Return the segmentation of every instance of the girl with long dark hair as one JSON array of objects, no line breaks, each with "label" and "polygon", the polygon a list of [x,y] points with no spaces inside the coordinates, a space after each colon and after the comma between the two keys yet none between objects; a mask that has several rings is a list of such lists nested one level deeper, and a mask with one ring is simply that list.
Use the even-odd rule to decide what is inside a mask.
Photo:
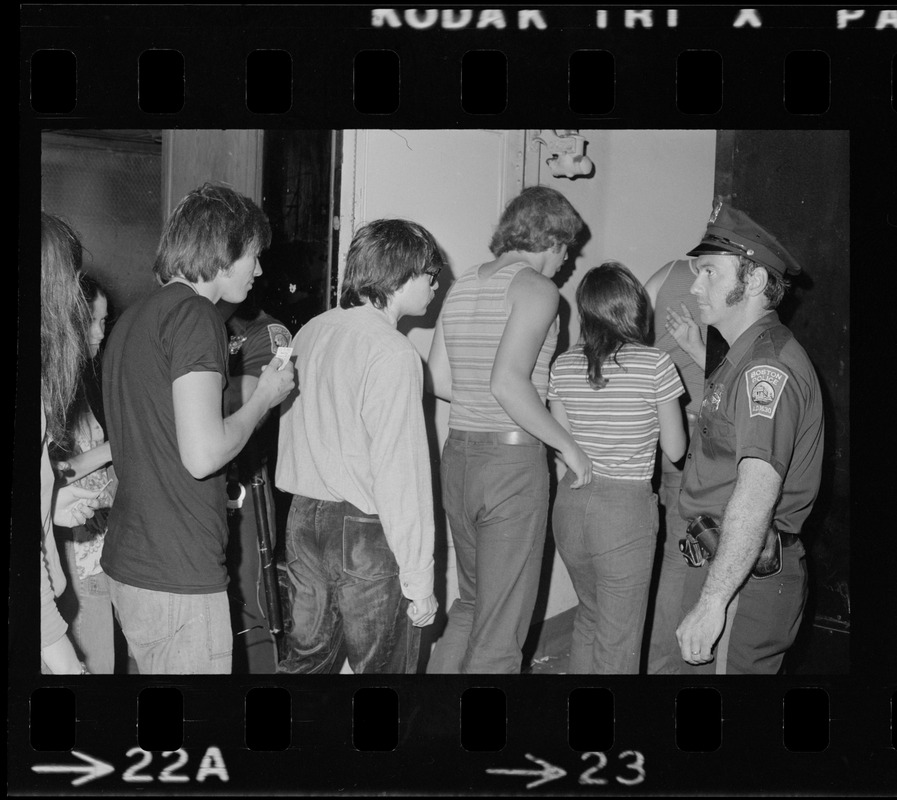
[{"label": "girl with long dark hair", "polygon": [[42,539],[40,577],[41,614],[40,627],[42,671],[54,674],[77,674],[86,672],[67,633],[68,626],[57,609],[55,599],[61,595],[66,585],[53,532],[53,524],[68,527],[82,525],[93,516],[98,505],[97,492],[74,486],[57,487],[49,456],[49,444],[67,442],[66,417],[77,392],[81,371],[88,357],[89,309],[78,281],[83,248],[76,234],[63,220],[43,212],[41,218],[41,463],[40,472]]},{"label": "girl with long dark hair", "polygon": [[111,448],[106,436],[100,370],[100,352],[110,311],[108,294],[94,278],[82,273],[79,282],[90,311],[89,327],[86,333],[89,359],[83,372],[80,387],[70,411],[67,429],[68,445],[53,449],[50,456],[56,460],[55,469],[65,482],[99,493],[100,506],[93,517],[83,525],[57,529],[57,545],[62,547],[68,569],[68,588],[58,603],[78,652],[91,674],[111,674],[114,670],[114,630],[113,613],[107,578],[99,563],[105,535],[109,508],[114,498],[117,481],[111,461]]},{"label": "girl with long dark hair", "polygon": [[649,345],[651,305],[643,287],[626,267],[617,262],[607,262],[587,272],[576,292],[581,331],[579,344],[558,357],[551,370],[548,394],[551,413],[588,455],[592,465],[592,483],[574,492],[569,472],[560,479],[552,518],[555,541],[580,601],[575,615],[569,673],[633,674],[637,671],[658,523],[657,497],[651,486],[657,443],[673,462],[685,454],[686,438],[678,397],[685,391],[669,355]]}]

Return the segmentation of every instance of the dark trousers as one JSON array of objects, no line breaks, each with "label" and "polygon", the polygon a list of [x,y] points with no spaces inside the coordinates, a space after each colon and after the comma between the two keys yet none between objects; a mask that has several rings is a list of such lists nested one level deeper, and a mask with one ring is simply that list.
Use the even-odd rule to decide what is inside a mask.
[{"label": "dark trousers", "polygon": [[653,608],[647,668],[647,674],[678,674],[683,663],[676,635],[676,629],[683,619],[682,608],[682,597],[688,566],[679,548],[679,540],[685,537],[687,525],[679,513],[678,504],[682,473],[677,470],[664,470],[662,474],[660,489],[660,501],[664,508],[665,531],[662,547],[662,560]]},{"label": "dark trousers", "polygon": [[[703,665],[691,665],[682,660],[680,670],[681,674],[778,674],[785,654],[796,638],[801,622],[808,591],[808,577],[803,544],[799,540],[783,550],[783,565],[780,574],[759,580],[749,577],[736,594],[727,610],[724,631],[714,651],[714,661]],[[709,566],[687,569],[682,604],[682,618],[686,615],[698,600]]]},{"label": "dark trousers", "polygon": [[457,564],[459,598],[452,604],[445,632],[436,644],[428,665],[428,673],[520,673],[523,649],[536,601],[546,532],[549,492],[545,445],[513,445],[480,441],[460,441],[449,437],[443,450],[442,475],[443,500],[450,524]]},{"label": "dark trousers", "polygon": [[346,656],[354,673],[415,673],[419,654],[420,629],[413,626],[406,612],[411,602],[401,593],[398,564],[388,544],[379,517],[362,512],[351,503],[324,501],[294,495],[288,516],[285,541],[288,588],[289,623],[285,619],[285,629],[277,672],[293,674],[322,674],[338,671]]}]

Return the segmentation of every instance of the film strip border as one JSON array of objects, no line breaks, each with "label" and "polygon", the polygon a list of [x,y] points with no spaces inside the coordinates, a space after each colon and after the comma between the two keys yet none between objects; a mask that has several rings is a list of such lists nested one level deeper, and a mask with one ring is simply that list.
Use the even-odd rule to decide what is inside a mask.
[{"label": "film strip border", "polygon": [[807,7],[647,9],[568,7],[537,9],[396,9],[359,6],[325,8],[207,9],[171,7],[164,9],[105,7],[85,25],[85,15],[71,8],[23,8],[21,38],[24,69],[22,109],[50,121],[88,119],[105,128],[122,118],[141,119],[150,127],[201,126],[225,119],[232,126],[400,127],[409,124],[509,127],[520,115],[538,114],[569,123],[586,119],[609,126],[661,124],[680,127],[747,126],[761,118],[768,128],[840,124],[895,113],[897,10]]},{"label": "film strip border", "polygon": [[690,685],[663,679],[599,683],[563,677],[548,680],[483,677],[464,682],[435,676],[432,680],[365,678],[339,682],[314,678],[233,686],[210,679],[185,686],[154,680],[151,686],[84,680],[82,684],[41,688],[10,704],[10,741],[30,741],[9,764],[8,787],[35,791],[188,793],[192,791],[315,794],[326,790],[362,794],[457,794],[471,791],[506,794],[539,788],[564,793],[604,791],[648,793],[756,794],[770,791],[803,795],[889,791],[897,762],[894,734],[895,684],[857,687],[844,682],[703,682]]},{"label": "film strip border", "polygon": [[[737,8],[653,8],[546,7],[521,19],[519,8],[441,10],[388,8],[377,25],[372,7],[239,8],[24,6],[20,10],[20,124],[28,133],[39,127],[527,127],[531,118],[580,126],[698,128],[842,128],[851,130],[858,215],[852,219],[852,255],[873,264],[882,230],[864,211],[893,197],[896,25],[893,9],[767,6],[739,20]],[[883,648],[871,621],[881,608],[858,597],[851,655],[856,674],[849,679],[689,682],[660,679],[607,682],[604,686],[571,677],[449,680],[438,677],[304,681],[217,679],[190,681],[25,678],[11,661],[9,793],[329,793],[372,794],[551,793],[887,793],[895,772],[893,679],[882,680]],[[857,539],[854,563],[886,565],[866,540]]]}]

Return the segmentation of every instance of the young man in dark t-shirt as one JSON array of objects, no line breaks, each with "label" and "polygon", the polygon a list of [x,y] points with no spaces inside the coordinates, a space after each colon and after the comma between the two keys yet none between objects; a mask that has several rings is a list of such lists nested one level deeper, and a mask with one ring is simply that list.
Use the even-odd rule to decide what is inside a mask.
[{"label": "young man in dark t-shirt", "polygon": [[103,363],[103,391],[112,455],[120,481],[100,564],[110,579],[112,600],[140,674],[230,673],[232,640],[226,591],[225,551],[227,534],[224,466],[240,452],[263,414],[287,396],[295,384],[292,362],[272,358],[247,403],[229,417],[222,414],[222,393],[227,379],[227,334],[215,302],[242,302],[260,271],[257,254],[270,243],[270,227],[263,213],[251,200],[229,189],[207,184],[186,196],[170,216],[162,235],[153,270],[162,285],[122,315],[108,342]]}]

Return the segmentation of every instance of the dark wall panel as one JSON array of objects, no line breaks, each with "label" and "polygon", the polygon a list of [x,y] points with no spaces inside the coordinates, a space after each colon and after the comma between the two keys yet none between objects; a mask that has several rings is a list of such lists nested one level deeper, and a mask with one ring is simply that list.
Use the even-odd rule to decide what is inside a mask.
[{"label": "dark wall panel", "polygon": [[850,449],[849,392],[850,367],[849,152],[848,131],[721,131],[718,135],[716,192],[775,234],[803,266],[804,273],[796,282],[791,296],[780,307],[781,316],[808,353],[817,370],[824,394],[826,417],[825,464],[821,493],[806,529],[817,584],[844,592],[849,566],[849,471]]}]

